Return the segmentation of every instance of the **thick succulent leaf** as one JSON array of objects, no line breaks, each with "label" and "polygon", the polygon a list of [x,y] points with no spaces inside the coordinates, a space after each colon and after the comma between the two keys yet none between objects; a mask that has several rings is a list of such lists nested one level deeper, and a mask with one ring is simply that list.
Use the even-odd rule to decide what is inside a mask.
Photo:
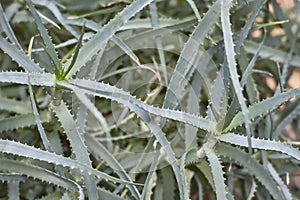
[{"label": "thick succulent leaf", "polygon": [[75,182],[69,179],[67,179],[52,172],[44,168],[43,168],[29,164],[25,162],[1,158],[0,160],[1,162],[0,169],[6,171],[14,172],[38,179],[44,182],[50,183],[71,190],[75,191],[79,193],[79,199],[83,200],[84,196],[82,188]]},{"label": "thick succulent leaf", "polygon": [[[188,99],[187,106],[187,112],[195,114],[200,110],[200,98],[201,90],[203,86],[201,76],[196,70],[196,74],[195,72],[192,83],[190,88],[189,89]],[[188,124],[185,124],[185,150],[188,151],[191,149],[195,148],[196,149],[198,145],[197,146],[197,141],[195,140],[197,133],[197,128]],[[193,161],[193,159],[191,159],[186,162]]]},{"label": "thick succulent leaf", "polygon": [[[170,38],[174,38],[174,35],[170,34],[172,33],[179,30],[184,30],[194,25],[196,21],[193,19],[189,19],[178,24],[172,25],[162,28],[158,28],[145,31],[142,32],[134,35],[122,41],[127,45],[127,46],[133,50],[139,49],[152,48],[157,48],[155,42],[152,42],[152,40],[159,36],[163,37],[162,41],[163,43],[163,47],[170,45],[168,44],[174,45],[174,44],[179,46],[178,50],[179,49],[183,48],[180,46],[181,43],[178,40],[178,35],[175,36],[175,41],[177,42],[174,42],[174,40],[169,41],[168,39]],[[112,61],[124,54],[122,50],[118,47],[113,47],[104,51],[103,56],[101,60],[101,71],[104,71]],[[145,43],[147,44],[145,47]]]},{"label": "thick succulent leaf", "polygon": [[204,150],[209,162],[211,169],[213,177],[214,183],[216,190],[217,199],[222,199],[226,200],[227,199],[226,194],[226,188],[224,174],[221,163],[219,159],[212,148],[211,148],[205,144],[203,146]]},{"label": "thick succulent leaf", "polygon": [[[288,91],[269,98],[260,102],[259,102],[248,108],[249,112],[249,118],[252,120],[259,116],[261,116],[273,111],[275,109],[283,103],[287,101],[292,98],[296,97],[300,95],[300,88],[296,88],[298,89],[293,89]],[[242,112],[238,112],[235,116],[229,125],[229,126],[224,129],[223,132],[227,132],[243,124],[244,121]]]},{"label": "thick succulent leaf", "polygon": [[3,181],[9,181],[7,182],[12,181],[23,182],[27,180],[27,177],[23,175],[16,175],[8,173],[0,173],[0,180]]},{"label": "thick succulent leaf", "polygon": [[[268,172],[262,165],[258,163],[258,161],[253,158],[248,154],[240,150],[229,145],[224,144],[219,142],[216,146],[216,151],[218,155],[220,155],[231,158],[233,160],[249,170],[251,174],[253,174],[268,190],[275,200],[276,199],[281,200],[285,199],[283,194],[276,183],[275,182],[272,177]],[[247,139],[245,136],[245,141],[247,144]]]},{"label": "thick succulent leaf", "polygon": [[196,165],[197,167],[205,177],[207,180],[208,184],[212,187],[213,191],[216,191],[216,188],[214,182],[212,171],[209,165],[209,162],[204,159],[200,161],[200,163]]},{"label": "thick succulent leaf", "polygon": [[[182,179],[180,175],[180,171],[175,159],[174,153],[170,145],[163,132],[157,124],[154,119],[147,110],[144,109],[142,105],[146,106],[151,108],[151,106],[140,101],[133,97],[128,93],[115,87],[106,84],[89,81],[82,80],[76,79],[74,82],[70,80],[74,85],[78,85],[83,88],[80,88],[70,85],[65,82],[60,82],[58,83],[75,91],[97,96],[103,97],[114,100],[121,103],[125,106],[130,108],[133,112],[137,114],[149,128],[158,141],[160,143],[168,158],[168,161],[171,165],[174,171],[178,184],[180,192],[180,196],[183,197],[184,193]],[[100,90],[102,90],[104,95],[101,94],[99,95]],[[139,103],[130,103],[130,101],[134,101]],[[98,88],[102,86],[102,89]],[[94,83],[92,85],[89,83]]]},{"label": "thick succulent leaf", "polygon": [[[276,151],[287,154],[294,158],[298,160],[300,160],[300,151],[293,147],[287,144],[277,141],[268,140],[256,138],[251,137],[251,143],[253,148],[257,148],[259,149]],[[232,133],[229,133],[216,137],[220,140],[224,142],[240,146],[247,147],[248,147],[247,139],[245,136],[237,134]]]},{"label": "thick succulent leaf", "polygon": [[38,65],[28,58],[28,56],[20,49],[17,46],[10,43],[5,39],[1,36],[0,37],[0,48],[7,54],[23,68],[29,72],[43,72],[43,69],[40,67]]},{"label": "thick succulent leaf", "polygon": [[29,102],[18,101],[13,99],[6,98],[0,97],[0,110],[5,110],[7,111],[16,113],[21,114],[27,114],[32,113],[32,111]]},{"label": "thick succulent leaf", "polygon": [[77,38],[79,38],[79,34],[66,22],[66,20],[60,11],[57,7],[56,5],[53,1],[45,0],[34,0],[33,2],[34,4],[43,6],[49,10],[49,11],[53,13],[53,14],[56,18],[65,28],[68,31],[74,36]]},{"label": "thick succulent leaf", "polygon": [[220,0],[217,0],[214,4],[199,23],[185,45],[180,55],[168,86],[164,101],[163,108],[175,109],[177,105],[176,100],[180,100],[182,94],[185,89],[185,87],[197,66],[194,66],[192,61],[199,56],[199,48],[208,33],[211,29],[216,23],[219,18],[220,14]]},{"label": "thick succulent leaf", "polygon": [[113,36],[112,39],[112,41],[124,51],[133,61],[139,65],[140,65],[140,62],[138,56],[136,55],[135,54],[124,42],[123,40],[122,42],[122,39],[116,36]]},{"label": "thick succulent leaf", "polygon": [[[30,83],[31,85],[44,86],[50,86],[50,87],[55,85],[55,79],[53,74],[47,73],[35,73],[15,72],[0,72],[0,82],[5,83],[15,83],[29,85],[28,76],[30,79]],[[0,43],[1,45],[1,41]]]},{"label": "thick succulent leaf", "polygon": [[6,33],[7,36],[11,42],[11,43],[15,44],[18,48],[19,49],[21,50],[22,49],[21,46],[18,41],[11,27],[4,11],[1,4],[0,5],[0,25],[5,33]]},{"label": "thick succulent leaf", "polygon": [[[59,106],[53,105],[51,107],[55,113],[62,125],[63,129],[64,129],[68,139],[70,142],[73,152],[76,157],[78,161],[83,163],[90,167],[92,167],[88,152],[86,147],[83,141],[82,135],[79,131],[75,122],[72,116],[65,103],[65,102],[62,101]],[[86,172],[84,172],[84,176],[87,190],[88,190],[89,198],[94,199],[98,199],[98,194],[97,192],[95,178]]]},{"label": "thick succulent leaf", "polygon": [[43,24],[41,19],[37,11],[32,4],[31,0],[26,0],[29,10],[31,13],[34,19],[38,29],[43,39],[45,45],[46,51],[50,57],[56,69],[58,69],[60,65],[59,62],[60,62],[56,52],[55,49],[54,45],[51,40],[48,34],[46,29]]},{"label": "thick succulent leaf", "polygon": [[238,101],[241,107],[242,112],[244,119],[247,135],[248,135],[249,149],[251,152],[251,142],[250,137],[251,135],[250,122],[248,110],[242,91],[241,85],[240,85],[237,71],[237,67],[235,59],[234,45],[232,35],[233,35],[230,26],[231,25],[229,15],[230,17],[230,12],[229,12],[231,4],[231,0],[222,0],[221,13],[221,19],[223,34],[225,47],[226,57],[233,86],[236,96],[237,94]]},{"label": "thick succulent leaf", "polygon": [[11,199],[19,200],[20,198],[20,183],[17,181],[11,181],[7,183],[8,187],[8,198]]},{"label": "thick succulent leaf", "polygon": [[53,151],[50,143],[48,139],[44,129],[42,123],[38,110],[35,100],[35,96],[34,96],[32,87],[30,83],[30,79],[28,75],[29,89],[30,97],[33,113],[38,129],[40,136],[42,140],[44,146],[46,150],[50,151],[51,152]]},{"label": "thick succulent leaf", "polygon": [[[93,155],[97,156],[102,159],[117,173],[119,177],[127,181],[132,182],[131,178],[129,176],[125,170],[115,157],[108,151],[106,147],[99,142],[95,141],[97,140],[91,136],[87,134],[85,134],[85,141],[88,147],[92,153]],[[137,200],[138,198],[139,200],[140,196],[139,192],[135,185],[129,185],[128,187]]]},{"label": "thick succulent leaf", "polygon": [[74,91],[75,95],[77,96],[79,100],[95,117],[100,123],[104,132],[106,133],[106,136],[108,140],[108,147],[110,149],[112,149],[112,144],[109,140],[112,137],[109,129],[107,121],[103,115],[102,114],[91,101],[85,94],[80,92]]},{"label": "thick succulent leaf", "polygon": [[[0,120],[0,131],[5,131],[22,128],[27,127],[29,127],[36,124],[35,118],[33,114],[31,113],[29,114],[23,114],[5,118]],[[49,112],[47,111],[42,111],[41,113],[40,111],[40,116],[39,116],[42,123],[47,122],[49,122],[51,118]]]},{"label": "thick succulent leaf", "polygon": [[[67,78],[70,78],[96,54],[103,48],[106,43],[118,30],[121,27],[133,16],[147,5],[153,1],[154,0],[139,0],[141,1],[136,1],[131,4],[122,11],[117,15],[106,25],[90,40],[80,49],[77,61],[76,62],[71,70],[67,75]],[[67,68],[66,66],[63,68]]]},{"label": "thick succulent leaf", "polygon": [[[120,30],[137,29],[143,29],[152,28],[153,26],[152,22],[151,24],[151,19],[147,18],[143,19],[134,19],[130,20],[120,28]],[[158,23],[158,27],[161,28],[166,27],[173,26],[177,24],[181,24],[184,22],[192,20],[195,21],[194,18],[190,18],[178,19],[168,18],[160,17]]]},{"label": "thick succulent leaf", "polygon": [[252,185],[248,196],[247,199],[248,200],[250,200],[254,198],[255,193],[257,190],[257,185],[254,179],[252,181]]},{"label": "thick succulent leaf", "polygon": [[72,159],[53,153],[41,150],[31,146],[17,142],[6,140],[0,140],[0,152],[30,158],[55,164],[56,165],[60,165],[69,167],[72,169],[76,169],[80,171],[84,171],[103,179],[126,184],[136,184],[134,183],[122,180],[119,179],[106,174],[102,172],[96,170],[82,163]]},{"label": "thick succulent leaf", "polygon": [[[55,47],[55,49],[59,49],[65,47],[76,44],[78,43],[78,39],[74,38],[72,38],[60,43],[61,44],[57,44],[53,47]],[[94,34],[90,32],[85,32],[85,34],[83,36],[83,40],[86,40],[91,38]],[[31,52],[40,52],[45,50],[42,48],[35,48],[31,50],[33,51]]]},{"label": "thick succulent leaf", "polygon": [[[261,50],[259,54],[260,57],[265,59],[272,60],[272,61],[284,63],[287,57],[288,57],[288,53],[284,52],[285,51],[280,50],[264,45]],[[247,39],[244,43],[244,49],[249,53],[255,54],[256,53],[259,46],[259,44],[251,41],[247,41]],[[300,59],[300,57],[295,55],[294,57],[293,55],[290,61],[290,65],[294,66],[295,67],[299,67]]]},{"label": "thick succulent leaf", "polygon": [[265,41],[266,37],[267,34],[265,33],[262,41],[259,45],[259,46],[256,52],[253,57],[249,63],[247,67],[243,73],[242,80],[240,82],[241,86],[244,87],[246,83],[248,78],[251,74],[253,68],[256,62],[259,55],[260,50],[261,52],[261,48],[262,48]]},{"label": "thick succulent leaf", "polygon": [[149,128],[160,144],[162,148],[165,152],[166,153],[168,162],[169,162],[173,169],[177,182],[181,200],[184,196],[186,191],[184,190],[183,185],[183,181],[180,172],[180,170],[177,164],[175,154],[172,149],[164,133],[158,125],[154,118],[146,111],[139,107],[135,105],[131,107],[132,111],[136,113],[143,121]]},{"label": "thick succulent leaf", "polygon": [[[164,117],[176,120],[190,124],[201,129],[207,130],[211,132],[215,132],[215,123],[213,122],[195,115],[179,111],[159,108],[144,103],[123,90],[113,86],[103,83],[86,80],[80,79],[69,80],[69,83],[65,82],[56,82],[60,85],[71,89],[72,90],[83,90],[83,92],[90,95],[102,97],[116,101],[122,104],[127,107],[132,108],[137,106],[150,113]],[[71,83],[72,85],[68,84]]]},{"label": "thick succulent leaf", "polygon": [[185,0],[188,2],[192,9],[195,15],[200,22],[201,18],[201,17],[199,12],[194,1],[192,0]]},{"label": "thick succulent leaf", "polygon": [[286,200],[291,200],[293,199],[291,194],[287,186],[282,180],[275,168],[273,167],[271,163],[268,163],[268,168],[270,173],[279,186],[282,191],[284,195]]},{"label": "thick succulent leaf", "polygon": [[[176,190],[175,185],[176,187],[176,182],[172,173],[172,169],[170,167],[166,167],[160,170],[163,183],[163,199],[167,199],[172,200],[176,199],[175,196],[175,192]],[[186,192],[187,190],[188,192],[187,188],[184,188]]]}]

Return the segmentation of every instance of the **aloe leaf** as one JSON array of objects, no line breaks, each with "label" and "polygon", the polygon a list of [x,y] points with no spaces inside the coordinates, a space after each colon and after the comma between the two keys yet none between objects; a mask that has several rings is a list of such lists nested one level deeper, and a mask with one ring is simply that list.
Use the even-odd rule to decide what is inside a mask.
[{"label": "aloe leaf", "polygon": [[30,97],[33,113],[38,129],[40,136],[42,140],[44,146],[46,150],[50,151],[51,152],[53,151],[50,143],[48,139],[44,129],[42,123],[37,107],[35,100],[35,96],[34,96],[32,87],[30,83],[30,79],[28,75],[29,91]]},{"label": "aloe leaf", "polygon": [[[181,23],[170,26],[163,28],[158,28],[151,30],[145,31],[141,33],[136,34],[129,38],[125,40],[123,40],[126,45],[131,49],[133,50],[137,50],[148,48],[156,48],[156,44],[152,40],[159,36],[161,36],[162,37],[163,47],[168,46],[168,44],[174,45],[180,45],[178,41],[178,35],[175,36],[170,34],[178,30],[183,30],[192,26],[195,24],[195,20],[187,20],[189,21],[184,21]],[[109,64],[117,58],[123,55],[123,51],[118,47],[113,47],[104,51],[103,56],[101,60],[101,71],[105,71]],[[177,49],[181,49],[181,45],[180,47],[180,48]],[[146,46],[144,45],[146,42]],[[167,40],[170,39],[171,37],[171,40]],[[175,40],[176,42],[173,41]]]},{"label": "aloe leaf", "polygon": [[[281,74],[279,79],[279,83],[281,84],[278,84],[276,89],[275,94],[276,94],[283,90],[286,86],[286,80],[288,77],[288,71],[290,64],[292,56],[295,50],[296,40],[295,38],[292,43],[292,46],[289,52],[282,68],[282,72],[279,74]],[[278,70],[280,70],[279,67]],[[297,32],[299,32],[298,30]]]},{"label": "aloe leaf", "polygon": [[242,79],[240,82],[241,86],[244,87],[246,83],[248,78],[250,75],[259,55],[259,53],[261,50],[265,41],[267,33],[265,31],[264,36],[262,42],[260,43],[258,48],[256,52],[248,65],[243,74]]},{"label": "aloe leaf", "polygon": [[3,181],[9,181],[7,182],[12,181],[23,182],[27,180],[27,177],[23,175],[13,175],[9,173],[0,173],[0,180]]},{"label": "aloe leaf", "polygon": [[42,68],[38,66],[38,65],[28,58],[22,50],[17,48],[17,46],[9,43],[8,41],[1,36],[0,37],[0,48],[7,54],[23,68],[29,72],[43,72]]},{"label": "aloe leaf", "polygon": [[66,70],[67,71],[63,72],[63,78],[62,76],[63,80],[65,77],[70,71],[74,65],[77,59],[78,55],[81,45],[83,38],[85,27],[85,23],[82,28],[82,31],[80,37],[76,46],[75,51],[70,64]]},{"label": "aloe leaf", "polygon": [[251,189],[247,198],[247,200],[250,200],[254,198],[255,193],[257,190],[257,185],[254,179],[253,178]]},{"label": "aloe leaf", "polygon": [[206,179],[209,185],[212,187],[213,191],[216,191],[216,187],[215,186],[213,177],[211,167],[209,166],[209,162],[207,160],[203,159],[202,159],[200,163],[196,165],[198,169],[199,169]]},{"label": "aloe leaf", "polygon": [[219,159],[212,148],[211,148],[205,144],[204,143],[203,148],[210,164],[211,169],[213,177],[214,183],[216,190],[217,199],[222,199],[226,200],[227,199],[226,194],[226,186],[224,182],[224,180],[225,180],[223,175],[224,173],[222,169],[222,166]]},{"label": "aloe leaf", "polygon": [[181,199],[183,199],[184,195],[185,195],[185,191],[183,187],[183,182],[182,178],[180,174],[180,170],[176,162],[175,154],[174,153],[164,133],[158,125],[152,116],[147,112],[140,108],[135,105],[134,106],[130,108],[138,115],[149,128],[160,144],[162,148],[165,152],[166,153],[168,162],[169,162],[173,169],[177,182]]},{"label": "aloe leaf", "polygon": [[176,99],[181,96],[185,88],[185,87],[194,71],[195,67],[191,62],[195,57],[199,56],[199,48],[205,38],[211,29],[216,23],[220,15],[220,0],[217,0],[214,4],[199,23],[192,34],[189,38],[182,51],[176,65],[175,69],[173,73],[169,84],[167,90],[164,101],[163,108],[168,108],[173,109],[177,107]]},{"label": "aloe leaf", "polygon": [[[257,60],[259,53],[260,52],[265,40],[267,34],[265,31],[264,37],[257,50],[257,51],[252,58],[244,72],[243,71],[242,79],[240,82],[240,84],[243,88],[245,85],[248,96],[248,98],[250,103],[253,103],[258,101],[258,92],[255,84],[251,76],[252,71],[255,63]],[[233,118],[238,107],[238,103],[237,96],[234,96],[234,97],[225,117],[225,121],[219,121],[217,126],[221,125],[226,127]],[[247,56],[240,52],[240,53],[240,57]],[[245,84],[248,83],[250,84]]]},{"label": "aloe leaf", "polygon": [[267,167],[268,167],[270,173],[276,182],[278,184],[284,195],[286,200],[291,200],[293,199],[291,194],[287,186],[288,185],[285,185],[281,178],[274,168],[271,163],[268,163]]},{"label": "aloe leaf", "polygon": [[[200,74],[196,72],[194,75],[192,83],[190,88],[189,89],[188,99],[187,106],[187,112],[195,114],[200,110],[199,102],[200,100],[201,89],[203,86],[201,76]],[[197,136],[197,128],[188,124],[185,124],[185,150],[188,151],[191,149],[196,148],[198,147],[197,142],[195,139]]]},{"label": "aloe leaf", "polygon": [[218,73],[216,78],[214,81],[213,88],[212,86],[210,97],[209,99],[210,103],[208,106],[207,117],[212,120],[215,121],[217,121],[220,117],[222,105],[222,100],[225,98],[227,98],[226,93],[224,93],[225,89],[223,82],[223,75],[222,73]]},{"label": "aloe leaf", "polygon": [[[91,101],[86,95],[80,92],[74,91],[76,96],[78,97],[79,101],[81,101],[81,103],[85,105],[88,110],[93,114],[100,123],[103,129],[106,134],[108,139],[112,138],[110,133],[108,124],[105,118],[102,114]],[[112,149],[112,145],[111,141],[108,141],[109,149]]]},{"label": "aloe leaf", "polygon": [[[0,120],[0,131],[6,131],[21,128],[28,127],[36,124],[34,116],[31,112],[30,114],[25,114],[17,115],[12,117],[8,117]],[[42,123],[47,122],[49,122],[51,118],[49,112],[47,111],[42,111],[40,114],[40,119]]]},{"label": "aloe leaf", "polygon": [[66,78],[70,78],[96,54],[100,51],[99,50],[103,48],[103,47],[106,43],[118,30],[121,27],[133,16],[143,8],[147,5],[153,1],[154,0],[139,0],[141,1],[136,1],[131,4],[122,11],[117,15],[106,25],[89,41],[84,45],[83,46],[79,52],[78,58],[76,63],[74,65],[70,72],[67,74]]},{"label": "aloe leaf", "polygon": [[6,9],[5,14],[7,18],[8,21],[11,21],[12,17],[17,13],[19,8],[21,7],[21,3],[19,2],[13,2],[12,4],[8,5],[8,7]]},{"label": "aloe leaf", "polygon": [[131,71],[132,70],[136,70],[142,68],[139,66],[134,66],[130,67],[127,67],[117,70],[111,72],[104,75],[100,78],[100,81],[104,81],[103,80],[113,76],[116,75],[121,74],[125,72]]},{"label": "aloe leaf", "polygon": [[[176,183],[174,177],[172,173],[172,168],[170,167],[166,167],[160,170],[163,184],[163,199],[167,199],[172,200],[176,199],[175,196],[175,192],[176,190],[175,185]],[[186,192],[187,190],[188,192],[187,188],[184,188]],[[181,176],[184,177],[186,176]],[[186,195],[188,195],[187,193]]]},{"label": "aloe leaf", "polygon": [[[120,30],[140,29],[153,28],[153,24],[149,18],[145,18],[147,19],[134,19],[130,20],[119,29]],[[166,28],[171,26],[175,26],[187,22],[191,21],[195,22],[195,20],[196,19],[188,17],[190,18],[178,19],[168,18],[160,17],[158,21],[158,27],[161,28]]]},{"label": "aloe leaf", "polygon": [[17,39],[10,25],[8,20],[2,7],[1,2],[0,5],[0,26],[1,26],[3,30],[6,34],[10,41],[18,47],[18,49],[22,50],[22,48]]},{"label": "aloe leaf", "polygon": [[116,178],[100,171],[96,170],[92,168],[87,165],[75,160],[53,153],[39,149],[36,148],[28,145],[17,142],[6,140],[0,140],[0,152],[9,154],[14,155],[16,155],[37,160],[43,161],[57,165],[60,165],[69,167],[72,169],[76,169],[80,171],[84,171],[94,175],[99,178],[102,178],[109,181],[127,184],[138,184]]},{"label": "aloe leaf", "polygon": [[37,12],[38,14],[41,18],[42,19],[47,22],[49,23],[58,29],[61,29],[54,21],[49,18],[38,11]]},{"label": "aloe leaf", "polygon": [[[264,45],[261,50],[259,54],[260,57],[266,59],[276,62],[284,63],[287,57],[288,57],[288,53],[285,52],[268,46]],[[244,43],[244,49],[249,53],[255,54],[256,53],[259,46],[259,44],[252,41],[247,41],[247,39]],[[295,55],[294,57],[293,55],[290,61],[290,65],[294,66],[295,67],[299,67],[300,59],[300,57]]]},{"label": "aloe leaf", "polygon": [[168,162],[169,162],[173,169],[177,182],[181,200],[184,196],[183,181],[180,172],[178,165],[177,166],[175,155],[164,133],[158,125],[157,123],[151,115],[146,111],[134,104],[129,108],[138,115],[148,127],[151,131],[152,133],[160,144],[165,153],[166,153]]},{"label": "aloe leaf", "polygon": [[49,10],[49,11],[53,13],[53,14],[56,18],[65,28],[68,31],[74,36],[77,38],[79,38],[79,36],[77,32],[66,22],[66,20],[57,7],[53,1],[45,0],[34,0],[33,2],[34,4],[43,6]]},{"label": "aloe leaf", "polygon": [[239,103],[241,106],[242,113],[244,118],[246,130],[248,137],[250,155],[252,153],[251,146],[251,142],[250,138],[252,134],[251,131],[250,123],[249,114],[242,91],[241,85],[240,85],[237,71],[235,59],[234,46],[231,29],[230,26],[231,25],[229,16],[230,14],[229,9],[230,11],[231,1],[229,0],[222,0],[221,19],[225,47],[227,63],[228,63],[229,70],[233,86],[238,99]]},{"label": "aloe leaf", "polygon": [[198,20],[199,22],[201,19],[201,17],[199,12],[194,1],[192,0],[185,0],[188,2],[192,9],[194,13]]},{"label": "aloe leaf", "polygon": [[20,198],[20,183],[17,181],[12,181],[8,182],[8,198],[11,199],[19,200]]},{"label": "aloe leaf", "polygon": [[[228,115],[232,115],[232,119],[235,111],[231,110],[232,106],[228,108],[229,103],[229,99],[231,95],[230,84],[230,79],[222,78],[223,77],[230,77],[229,69],[227,66],[226,61],[225,64],[221,69],[215,81],[214,85],[212,89],[211,97],[210,96],[211,105],[208,105],[208,113],[207,117],[211,117],[210,118],[214,117],[217,121],[217,130],[222,130],[221,126],[222,127],[227,123]],[[232,104],[238,105],[237,100],[235,97],[232,101],[231,105]],[[219,79],[223,79],[221,83]],[[223,93],[223,96],[219,95]],[[221,90],[219,89],[223,89],[223,91]]]},{"label": "aloe leaf", "polygon": [[[279,200],[285,199],[281,190],[280,190],[275,182],[269,174],[267,170],[253,158],[248,154],[242,151],[237,148],[222,143],[218,143],[216,146],[216,150],[218,155],[221,155],[229,158],[233,160],[249,170],[251,174],[253,174],[268,190],[273,197],[274,199]],[[247,144],[247,139],[245,136],[245,144]]]},{"label": "aloe leaf", "polygon": [[89,12],[82,14],[74,16],[76,15],[73,15],[68,17],[68,19],[76,19],[85,18],[95,15],[99,15],[108,14],[116,12],[119,12],[122,8],[122,6],[121,5],[118,5],[114,6],[105,8],[101,8],[101,9],[95,11]]},{"label": "aloe leaf", "polygon": [[140,65],[140,63],[139,59],[135,54],[122,40],[122,39],[116,36],[113,36],[112,39],[112,41],[124,51],[133,61],[139,65]]},{"label": "aloe leaf", "polygon": [[[67,40],[63,42],[62,42],[59,44],[54,45],[55,49],[59,49],[65,47],[78,43],[78,39],[74,38]],[[83,40],[86,40],[91,38],[94,34],[90,32],[85,32],[84,37],[83,35]],[[42,48],[36,48],[31,50],[33,51],[31,52],[40,52],[45,50]]]},{"label": "aloe leaf", "polygon": [[[0,82],[5,83],[15,83],[29,85],[28,78],[29,75],[30,79],[30,84],[32,85],[43,86],[47,86],[51,87],[55,85],[55,79],[53,75],[54,74],[46,73],[35,73],[15,72],[0,72]],[[1,41],[0,43],[1,45]]]},{"label": "aloe leaf", "polygon": [[79,193],[79,199],[83,200],[84,199],[84,195],[81,187],[75,182],[69,179],[67,179],[52,172],[43,168],[29,164],[25,162],[17,161],[13,160],[9,160],[2,158],[1,159],[0,158],[1,162],[0,168],[1,170],[10,171],[26,175],[26,176],[35,178],[40,180],[44,182],[51,183],[67,189],[75,191]]},{"label": "aloe leaf", "polygon": [[[256,148],[264,150],[270,150],[280,152],[288,155],[298,160],[300,160],[300,151],[293,147],[284,143],[277,141],[267,140],[256,138],[251,137],[251,143],[253,148]],[[247,147],[248,147],[247,140],[245,136],[232,133],[228,133],[217,137],[220,140],[224,142],[240,146]]]},{"label": "aloe leaf", "polygon": [[18,101],[13,99],[11,99],[0,97],[0,110],[7,110],[7,111],[16,113],[21,114],[27,114],[32,113],[32,111],[29,102]]},{"label": "aloe leaf", "polygon": [[29,10],[31,13],[34,19],[43,40],[45,45],[45,49],[54,65],[55,69],[58,70],[60,66],[60,62],[56,52],[53,44],[48,34],[46,29],[43,24],[41,19],[38,14],[38,13],[34,7],[33,6],[31,0],[26,0]]},{"label": "aloe leaf", "polygon": [[[294,97],[296,97],[300,95],[300,88],[296,88],[298,89],[293,89],[288,91],[269,98],[251,106],[248,108],[249,112],[249,118],[252,120],[259,116],[265,115],[267,113],[271,112],[283,103]],[[240,112],[235,115],[235,116],[229,125],[229,126],[225,128],[222,132],[227,132],[243,124],[243,116],[241,112]]]},{"label": "aloe leaf", "polygon": [[[69,140],[74,154],[75,154],[76,158],[78,161],[83,163],[90,167],[92,167],[88,152],[83,140],[82,136],[78,129],[76,124],[72,116],[65,103],[62,101],[59,106],[52,105],[51,108],[55,113],[62,125]],[[98,199],[98,194],[97,192],[95,178],[86,172],[85,171],[84,176],[85,180],[87,189],[88,190],[89,198],[94,199]]]},{"label": "aloe leaf", "polygon": [[[99,142],[95,141],[97,140],[88,134],[85,134],[85,141],[88,147],[92,153],[93,154],[104,160],[118,175],[121,178],[129,182],[132,182],[131,178],[129,176],[126,172],[125,170],[115,157],[108,151],[106,147]],[[141,196],[138,190],[135,185],[128,185],[128,187],[136,199],[140,199],[140,195]]]},{"label": "aloe leaf", "polygon": [[[130,108],[137,106],[150,113],[164,117],[184,122],[192,125],[199,128],[213,132],[215,132],[215,123],[209,120],[202,118],[198,116],[183,112],[174,110],[164,109],[148,105],[132,96],[127,92],[123,90],[107,84],[91,81],[79,79],[69,80],[69,83],[65,82],[56,82],[60,85],[69,88],[74,91],[77,90],[83,90],[83,92],[87,94],[96,96],[103,97],[116,101]],[[71,83],[72,85],[68,84]]]}]

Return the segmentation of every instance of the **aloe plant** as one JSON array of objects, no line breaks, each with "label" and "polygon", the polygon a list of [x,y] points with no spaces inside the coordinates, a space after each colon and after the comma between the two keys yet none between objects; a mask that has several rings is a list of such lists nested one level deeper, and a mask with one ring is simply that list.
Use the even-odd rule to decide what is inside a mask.
[{"label": "aloe plant", "polygon": [[[292,11],[299,17],[299,2],[290,10],[285,10],[275,1],[240,1],[220,0],[199,2],[191,0],[174,2],[150,0],[122,1],[54,1],[46,0],[38,1],[27,0],[0,3],[0,67],[0,134],[0,197],[6,199],[189,199],[296,199],[299,193],[290,178],[295,178],[293,172],[299,170],[300,152],[296,146],[299,142],[290,140],[299,138],[298,119],[300,88],[289,88],[288,80],[295,72],[300,59],[296,45],[298,33],[297,18],[289,18]],[[278,83],[277,89],[271,88],[264,80],[270,77]],[[271,32],[279,28],[284,31],[284,35],[276,36]],[[262,31],[254,38],[253,31]],[[285,128],[290,124],[292,131]],[[264,22],[256,22],[259,17]],[[271,4],[274,9],[269,10]]]}]

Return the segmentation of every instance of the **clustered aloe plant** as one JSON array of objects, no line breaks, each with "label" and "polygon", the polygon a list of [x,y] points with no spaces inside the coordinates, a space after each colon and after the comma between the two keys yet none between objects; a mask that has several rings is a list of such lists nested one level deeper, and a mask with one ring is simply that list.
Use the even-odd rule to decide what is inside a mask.
[{"label": "clustered aloe plant", "polygon": [[[300,152],[295,145],[300,144],[290,139],[299,139],[299,88],[289,88],[288,81],[299,65],[297,42],[300,4],[295,0],[295,7],[285,11],[275,0],[238,1],[222,0],[192,1],[171,1],[139,0],[133,1],[28,0],[24,1],[2,1],[0,5],[0,61],[1,65],[0,80],[0,198],[5,199],[219,199],[296,199],[299,194],[293,178],[297,178],[293,173],[299,171]],[[277,82],[277,89],[273,89],[264,81],[268,76]],[[285,33],[275,37],[272,31],[280,28]],[[253,37],[253,31],[260,31],[257,37]],[[291,130],[286,130],[287,125],[291,125]]]}]

